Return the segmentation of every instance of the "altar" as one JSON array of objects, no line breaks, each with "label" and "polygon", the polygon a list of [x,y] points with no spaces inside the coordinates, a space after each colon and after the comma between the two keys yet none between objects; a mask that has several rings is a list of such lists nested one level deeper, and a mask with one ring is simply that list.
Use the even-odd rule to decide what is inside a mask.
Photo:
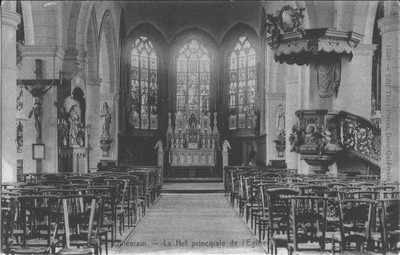
[{"label": "altar", "polygon": [[174,114],[168,113],[169,118],[168,123],[168,128],[166,136],[166,140],[167,144],[166,148],[169,156],[169,162],[172,172],[179,171],[187,171],[188,173],[185,177],[195,177],[197,172],[204,171],[205,170],[211,173],[217,165],[217,154],[220,149],[220,135],[217,126],[217,113],[207,112],[209,113],[200,112],[200,110],[192,110],[186,112],[180,111]]}]

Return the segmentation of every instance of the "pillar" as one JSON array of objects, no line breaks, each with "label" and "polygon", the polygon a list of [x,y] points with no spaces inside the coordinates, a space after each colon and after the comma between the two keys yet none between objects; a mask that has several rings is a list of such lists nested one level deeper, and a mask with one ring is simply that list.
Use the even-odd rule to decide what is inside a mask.
[{"label": "pillar", "polygon": [[286,147],[285,151],[287,168],[290,169],[298,169],[298,162],[299,154],[296,152],[291,152],[291,146],[288,138],[291,133],[292,126],[297,125],[298,121],[295,111],[300,109],[300,93],[299,93],[301,89],[300,76],[301,67],[296,65],[286,65],[287,73],[285,79],[286,102],[285,105],[285,121],[286,143]]},{"label": "pillar", "polygon": [[88,140],[91,148],[88,153],[89,153],[88,170],[91,172],[95,172],[97,169],[97,165],[100,161],[102,153],[100,146],[101,125],[100,116],[101,107],[100,100],[100,94],[101,78],[95,76],[89,75],[86,84],[86,123],[91,125],[89,129],[89,133],[90,137]]},{"label": "pillar", "polygon": [[[393,12],[385,17],[378,21],[378,26],[381,31],[382,39],[382,47],[381,92],[382,102],[381,106],[382,122],[381,134],[382,138],[381,153],[381,179],[385,181],[398,182],[400,181],[399,167],[400,163],[399,136],[400,131],[399,92],[400,74],[399,63],[400,58],[399,54],[400,32],[400,18],[398,10],[399,6],[397,6],[397,11]],[[395,8],[396,2],[385,2],[385,4],[392,4],[391,8]]]},{"label": "pillar", "polygon": [[16,139],[16,97],[17,93],[16,78],[16,34],[17,26],[20,22],[20,15],[12,11],[5,10],[3,6],[2,11],[1,23],[2,29],[1,58],[2,64],[1,79],[1,105],[2,117],[1,122],[2,128],[1,132],[2,166],[2,182],[17,181],[17,167],[16,162],[17,158]]}]

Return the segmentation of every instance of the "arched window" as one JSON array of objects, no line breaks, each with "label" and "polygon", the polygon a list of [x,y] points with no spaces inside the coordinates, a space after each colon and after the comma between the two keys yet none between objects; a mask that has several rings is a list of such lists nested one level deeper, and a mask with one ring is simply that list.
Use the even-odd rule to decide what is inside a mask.
[{"label": "arched window", "polygon": [[210,70],[211,60],[209,52],[204,46],[194,39],[187,43],[179,50],[177,58],[177,98],[176,111],[195,110],[199,110],[205,115],[209,109],[210,87]]},{"label": "arched window", "polygon": [[157,69],[158,71],[158,58],[152,42],[146,36],[142,36],[135,40],[131,53],[131,58],[130,63],[131,67],[130,76],[130,91],[133,99],[131,115],[131,125],[136,129],[158,129],[157,108],[158,78]]},{"label": "arched window", "polygon": [[229,129],[245,128],[254,129],[256,121],[255,103],[256,81],[256,54],[255,49],[251,41],[246,36],[242,36],[235,45],[229,57]]}]

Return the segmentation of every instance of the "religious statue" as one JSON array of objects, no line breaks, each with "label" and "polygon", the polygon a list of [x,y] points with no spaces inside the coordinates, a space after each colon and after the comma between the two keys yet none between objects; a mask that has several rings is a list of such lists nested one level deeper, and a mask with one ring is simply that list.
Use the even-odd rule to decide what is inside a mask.
[{"label": "religious statue", "polygon": [[289,139],[289,141],[291,145],[291,152],[296,151],[298,151],[299,147],[303,142],[302,136],[302,132],[299,129],[297,125],[293,125],[292,128],[291,133]]},{"label": "religious statue", "polygon": [[224,140],[222,146],[223,149],[222,150],[223,152],[227,152],[229,147],[230,150],[231,148],[230,144],[228,140]]},{"label": "religious statue", "polygon": [[333,93],[337,94],[340,83],[341,75],[341,63],[339,58],[324,57],[320,59],[317,63],[316,71],[317,73],[317,82],[320,98],[326,98],[332,96]]},{"label": "religious statue", "polygon": [[248,156],[249,161],[248,165],[251,166],[255,166],[257,165],[256,156],[256,152],[253,150],[252,149]]},{"label": "religious statue", "polygon": [[159,140],[158,140],[154,147],[154,149],[158,149],[158,152],[163,152],[163,143],[161,139]]},{"label": "religious statue", "polygon": [[111,116],[112,118],[110,111],[109,113],[109,108],[107,102],[103,102],[103,107],[101,111],[102,130],[101,138],[102,140],[106,140],[110,139],[110,132]]},{"label": "religious statue", "polygon": [[67,114],[64,106],[63,105],[60,109],[60,114],[58,120],[58,125],[60,132],[62,145],[65,147],[69,146],[68,145],[69,130],[68,125],[68,114]]},{"label": "religious statue", "polygon": [[282,104],[281,103],[278,107],[278,110],[276,116],[276,128],[278,132],[278,135],[285,132],[285,112]]},{"label": "religious statue", "polygon": [[29,111],[28,117],[31,118],[32,116],[33,115],[35,122],[36,137],[41,137],[41,133],[42,123],[43,114],[42,103],[39,97],[35,97],[35,100],[34,105],[30,112]]},{"label": "religious statue", "polygon": [[78,106],[75,104],[70,108],[68,120],[70,124],[69,135],[69,145],[73,147],[80,146],[82,145],[82,143],[79,138],[79,127],[81,122],[79,110],[78,112]]},{"label": "religious statue", "polygon": [[278,17],[271,14],[266,14],[266,16],[264,26],[265,31],[272,36],[272,41],[274,42],[278,42],[280,33],[280,30],[278,26]]}]

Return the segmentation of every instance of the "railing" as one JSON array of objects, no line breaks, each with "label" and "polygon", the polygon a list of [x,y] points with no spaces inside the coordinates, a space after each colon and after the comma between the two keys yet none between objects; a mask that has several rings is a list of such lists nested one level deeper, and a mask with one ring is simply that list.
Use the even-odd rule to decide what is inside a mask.
[{"label": "railing", "polygon": [[318,155],[322,156],[340,152],[365,160],[374,165],[380,166],[381,150],[381,130],[371,121],[356,115],[344,111],[336,112],[329,112],[323,109],[316,109],[314,110],[300,110],[295,112],[299,119],[299,126],[294,126],[290,137],[290,141],[292,145],[292,150],[304,155]]},{"label": "railing", "polygon": [[341,120],[341,129],[342,133],[341,140],[342,145],[347,153],[357,156],[375,165],[379,165],[380,160],[381,156],[381,130],[376,127],[372,122],[359,116],[343,111],[340,112]]}]

